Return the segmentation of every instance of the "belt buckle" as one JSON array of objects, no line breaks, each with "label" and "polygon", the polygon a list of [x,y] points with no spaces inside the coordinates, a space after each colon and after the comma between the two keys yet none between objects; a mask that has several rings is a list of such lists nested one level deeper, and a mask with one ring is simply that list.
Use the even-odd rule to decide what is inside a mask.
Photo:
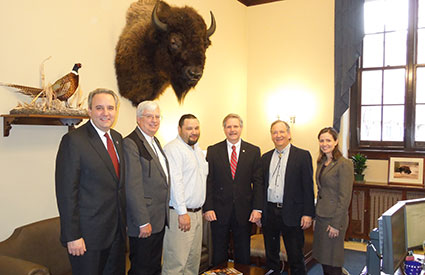
[{"label": "belt buckle", "polygon": [[276,203],[276,207],[278,208],[282,208],[283,207],[283,203]]},{"label": "belt buckle", "polygon": [[195,213],[201,210],[203,208],[199,207],[197,208],[187,208],[187,211],[190,212],[191,212]]}]

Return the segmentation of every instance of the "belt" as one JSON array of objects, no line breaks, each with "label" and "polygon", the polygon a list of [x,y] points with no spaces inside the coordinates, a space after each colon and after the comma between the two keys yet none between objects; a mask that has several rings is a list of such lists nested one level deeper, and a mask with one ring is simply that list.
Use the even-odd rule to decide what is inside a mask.
[{"label": "belt", "polygon": [[274,207],[278,208],[282,208],[283,207],[283,203],[280,203],[268,202],[268,204]]},{"label": "belt", "polygon": [[[201,210],[202,208],[203,207],[199,207],[197,208],[186,208],[188,212],[197,212]],[[170,209],[176,209],[172,206],[169,206]]]}]

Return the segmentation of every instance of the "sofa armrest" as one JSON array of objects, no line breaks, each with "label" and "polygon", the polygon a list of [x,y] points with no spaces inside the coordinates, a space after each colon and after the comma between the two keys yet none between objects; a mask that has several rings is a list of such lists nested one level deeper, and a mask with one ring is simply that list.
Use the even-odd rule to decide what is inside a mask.
[{"label": "sofa armrest", "polygon": [[0,274],[5,275],[42,275],[46,274],[46,275],[50,274],[48,268],[45,267],[36,263],[31,262],[16,258],[2,255],[0,255]]}]

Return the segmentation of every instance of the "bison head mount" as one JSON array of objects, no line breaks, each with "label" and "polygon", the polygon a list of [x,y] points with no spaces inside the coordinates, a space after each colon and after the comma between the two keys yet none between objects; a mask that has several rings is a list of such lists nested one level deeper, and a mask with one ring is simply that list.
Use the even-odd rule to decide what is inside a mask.
[{"label": "bison head mount", "polygon": [[206,50],[211,43],[209,39],[216,29],[215,17],[211,11],[211,24],[208,28],[200,15],[192,7],[173,7],[162,1],[150,0],[140,0],[131,4],[127,12],[126,25],[123,30],[116,47],[115,67],[119,90],[120,94],[131,101],[134,106],[145,100],[153,100],[159,97],[170,84],[173,89],[180,104],[191,88],[195,87],[202,76],[206,58],[205,54]]}]

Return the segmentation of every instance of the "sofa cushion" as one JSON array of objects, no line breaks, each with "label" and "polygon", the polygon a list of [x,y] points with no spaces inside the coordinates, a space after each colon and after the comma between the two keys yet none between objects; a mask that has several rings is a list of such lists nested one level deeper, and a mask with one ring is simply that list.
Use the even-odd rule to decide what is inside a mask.
[{"label": "sofa cushion", "polygon": [[61,244],[59,240],[60,228],[59,217],[47,219],[17,228],[8,239],[0,243],[0,255],[6,255],[12,257],[39,264],[48,268],[52,275],[60,275],[69,273],[71,269],[68,258],[66,249]]},{"label": "sofa cushion", "polygon": [[[265,253],[265,251],[264,238],[262,233],[257,233],[259,234],[255,234],[251,235],[251,248],[250,252],[252,257],[257,257],[265,259],[266,258]],[[282,237],[280,237],[280,247],[281,247],[279,255],[281,260],[283,261],[287,261],[287,255],[285,247],[283,241]]]}]

